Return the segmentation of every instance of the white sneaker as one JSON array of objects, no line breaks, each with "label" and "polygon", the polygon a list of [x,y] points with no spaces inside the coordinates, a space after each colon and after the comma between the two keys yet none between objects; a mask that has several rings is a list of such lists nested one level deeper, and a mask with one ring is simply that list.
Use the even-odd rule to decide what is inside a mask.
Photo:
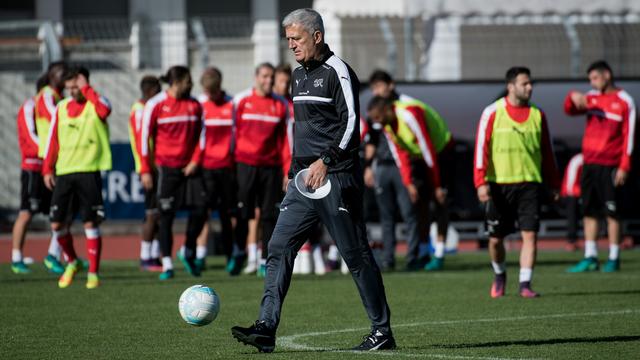
[{"label": "white sneaker", "polygon": [[294,260],[294,264],[292,273],[295,274],[300,274],[300,263],[301,263],[299,253]]},{"label": "white sneaker", "polygon": [[243,271],[243,274],[252,274],[256,273],[257,269],[257,262],[253,261],[254,262],[249,262]]},{"label": "white sneaker", "polygon": [[341,273],[345,275],[350,273],[349,269],[345,261],[343,259],[341,262]]},{"label": "white sneaker", "polygon": [[299,256],[300,260],[300,274],[302,274],[307,275],[312,273],[312,266],[311,253],[308,251],[301,251],[298,256]]},{"label": "white sneaker", "polygon": [[322,250],[320,246],[316,246],[313,250],[313,262],[314,274],[317,275],[325,275],[326,273],[326,268],[325,263],[323,257]]}]

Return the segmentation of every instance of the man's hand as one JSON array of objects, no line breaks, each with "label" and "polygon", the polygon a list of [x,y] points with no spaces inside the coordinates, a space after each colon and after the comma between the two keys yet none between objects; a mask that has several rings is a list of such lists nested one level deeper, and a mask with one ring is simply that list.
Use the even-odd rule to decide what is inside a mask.
[{"label": "man's hand", "polygon": [[366,186],[370,188],[374,188],[375,186],[375,178],[373,170],[371,167],[366,167],[364,171],[364,182]]},{"label": "man's hand", "polygon": [[560,191],[557,189],[553,189],[551,192],[552,199],[554,202],[558,202],[560,199]]},{"label": "man's hand", "polygon": [[485,203],[491,199],[490,189],[488,184],[480,185],[477,189],[477,194],[478,198],[481,203]]},{"label": "man's hand", "polygon": [[194,175],[198,168],[198,164],[194,162],[190,162],[189,164],[182,169],[182,171],[185,176],[189,176]]},{"label": "man's hand", "polygon": [[447,192],[444,188],[440,187],[439,187],[435,189],[435,198],[438,203],[442,205],[443,204],[444,204],[446,200]]},{"label": "man's hand", "polygon": [[587,103],[586,96],[580,92],[574,91],[575,92],[571,92],[570,98],[577,110],[586,110],[587,108]]},{"label": "man's hand", "polygon": [[47,188],[51,191],[53,191],[53,189],[55,186],[55,180],[53,175],[51,174],[47,174],[45,175],[44,176],[44,183]]},{"label": "man's hand", "polygon": [[614,179],[614,186],[617,187],[623,186],[625,184],[628,177],[628,172],[619,168],[616,171]]},{"label": "man's hand", "polygon": [[305,181],[305,185],[315,190],[322,186],[324,184],[327,172],[327,166],[323,163],[322,159],[319,159],[310,165],[308,173]]},{"label": "man's hand", "polygon": [[153,178],[151,174],[149,173],[145,173],[141,175],[141,182],[144,189],[148,191],[153,189]]},{"label": "man's hand", "polygon": [[416,204],[418,202],[419,198],[419,194],[417,189],[415,185],[413,184],[411,184],[407,186],[407,192],[408,190],[410,200],[412,204]]},{"label": "man's hand", "polygon": [[287,188],[290,180],[287,175],[284,175],[282,183],[282,191],[286,193],[287,192]]},{"label": "man's hand", "polygon": [[76,83],[79,89],[82,89],[89,84],[89,83],[86,77],[82,74],[78,74],[76,78]]}]

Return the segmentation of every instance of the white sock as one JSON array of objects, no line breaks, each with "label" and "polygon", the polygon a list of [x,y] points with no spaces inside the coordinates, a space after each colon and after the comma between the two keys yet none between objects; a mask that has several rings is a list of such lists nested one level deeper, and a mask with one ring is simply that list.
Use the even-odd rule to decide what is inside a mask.
[{"label": "white sock", "polygon": [[506,270],[506,268],[505,263],[497,263],[492,261],[491,264],[494,270],[494,273],[497,275],[503,274]]},{"label": "white sock", "polygon": [[319,262],[324,263],[323,255],[321,246],[317,245],[313,247],[312,254],[314,260],[314,264],[315,263]]},{"label": "white sock", "polygon": [[14,263],[23,261],[22,252],[21,250],[17,249],[12,249],[12,262],[14,262]]},{"label": "white sock", "polygon": [[98,228],[88,228],[90,229],[85,229],[85,235],[87,239],[97,239],[99,236],[100,238],[100,232]]},{"label": "white sock", "polygon": [[207,250],[206,246],[200,245],[198,245],[196,249],[196,258],[199,259],[203,259],[205,258],[207,254]]},{"label": "white sock", "polygon": [[339,253],[338,249],[336,245],[331,245],[328,252],[327,258],[331,261],[338,261],[339,257]]},{"label": "white sock", "polygon": [[261,257],[260,262],[260,266],[266,266],[266,259],[262,259]]},{"label": "white sock", "polygon": [[597,245],[595,240],[585,240],[585,258],[588,258],[597,257],[598,255]]},{"label": "white sock", "polygon": [[519,281],[520,283],[525,282],[529,282],[531,281],[533,269],[529,268],[521,268],[520,270],[519,277]]},{"label": "white sock", "polygon": [[166,256],[162,258],[162,263],[163,271],[173,270],[173,264],[172,259],[170,256]]},{"label": "white sock", "polygon": [[56,258],[57,259],[59,259],[62,251],[62,249],[58,242],[58,237],[66,235],[66,230],[62,231],[52,231],[52,235],[50,241],[48,252],[48,254]]},{"label": "white sock", "polygon": [[619,257],[619,250],[620,248],[618,244],[610,244],[609,249],[609,260],[617,260]]},{"label": "white sock", "polygon": [[150,255],[152,259],[157,259],[161,257],[160,245],[159,240],[155,239],[153,239],[151,243],[151,253]]},{"label": "white sock", "polygon": [[436,242],[435,245],[435,249],[434,256],[437,258],[444,258],[445,244],[444,242]]},{"label": "white sock", "polygon": [[150,260],[151,256],[151,249],[152,245],[151,242],[146,241],[142,240],[144,241],[141,241],[140,255],[140,259],[144,261]]},{"label": "white sock", "polygon": [[184,245],[182,246],[178,249],[178,253],[182,256],[185,256],[185,250],[186,250]]},{"label": "white sock", "polygon": [[252,244],[248,244],[247,248],[248,254],[247,253],[248,258],[248,262],[251,263],[255,262],[257,258],[257,244],[253,243]]}]

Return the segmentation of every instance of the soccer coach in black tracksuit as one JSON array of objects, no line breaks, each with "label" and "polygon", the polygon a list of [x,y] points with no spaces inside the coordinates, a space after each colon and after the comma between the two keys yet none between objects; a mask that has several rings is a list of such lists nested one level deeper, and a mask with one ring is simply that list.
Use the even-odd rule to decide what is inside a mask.
[{"label": "soccer coach in black tracksuit", "polygon": [[371,332],[354,350],[373,350],[394,349],[395,345],[390,326],[390,313],[380,272],[369,248],[362,212],[363,202],[362,195],[364,186],[357,151],[359,144],[359,103],[358,99],[359,81],[351,68],[331,52],[324,42],[324,29],[321,16],[312,9],[298,9],[286,16],[283,22],[289,46],[300,65],[293,73],[292,89],[295,121],[293,158],[289,178],[293,178],[298,171],[308,167],[307,185],[315,189],[321,186],[327,178],[331,181],[331,191],[325,198],[314,200],[300,194],[291,180],[288,185],[286,194],[281,204],[279,218],[270,242],[264,292],[259,319],[250,328],[232,327],[232,335],[243,343],[257,347],[260,351],[271,352],[275,346],[275,334],[280,318],[282,304],[290,284],[294,260],[298,251],[319,222],[323,222],[334,239],[351,272],[372,325]]}]

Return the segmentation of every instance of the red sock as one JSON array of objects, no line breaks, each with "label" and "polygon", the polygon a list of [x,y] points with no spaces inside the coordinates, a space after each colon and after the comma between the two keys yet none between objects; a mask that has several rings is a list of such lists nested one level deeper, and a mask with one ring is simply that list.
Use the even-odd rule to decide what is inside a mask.
[{"label": "red sock", "polygon": [[87,240],[87,249],[89,264],[89,273],[98,273],[99,267],[101,248],[101,238],[98,229],[85,229],[85,232]]},{"label": "red sock", "polygon": [[73,244],[73,239],[70,233],[61,231],[58,235],[58,242],[62,248],[68,262],[72,262],[76,260],[77,256]]}]

